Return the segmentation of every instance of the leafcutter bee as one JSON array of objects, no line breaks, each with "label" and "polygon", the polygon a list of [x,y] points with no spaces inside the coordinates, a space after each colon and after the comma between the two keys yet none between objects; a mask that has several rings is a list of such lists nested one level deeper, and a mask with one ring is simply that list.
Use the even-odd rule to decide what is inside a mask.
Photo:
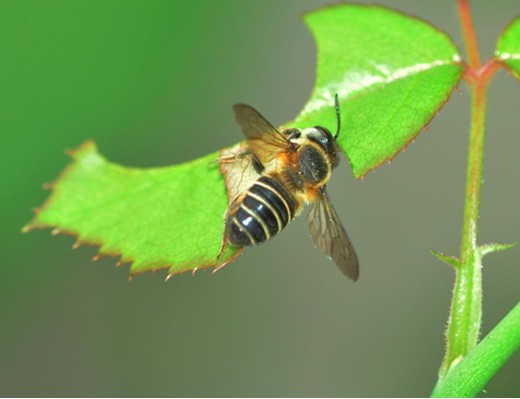
[{"label": "leafcutter bee", "polygon": [[337,141],[341,125],[338,98],[336,94],[336,104],[337,130],[334,137],[327,128],[318,126],[301,129],[295,128],[276,128],[252,107],[244,104],[237,104],[233,107],[236,118],[247,140],[232,149],[223,150],[220,159],[221,170],[225,175],[229,201],[229,205],[225,218],[224,240],[222,251],[229,244],[239,247],[244,247],[260,244],[277,234],[297,215],[301,212],[305,203],[312,206],[307,218],[311,236],[318,247],[329,256],[344,274],[354,281],[358,278],[359,272],[357,256],[345,230],[327,194],[326,186],[331,176],[332,169],[337,166],[339,150]]}]

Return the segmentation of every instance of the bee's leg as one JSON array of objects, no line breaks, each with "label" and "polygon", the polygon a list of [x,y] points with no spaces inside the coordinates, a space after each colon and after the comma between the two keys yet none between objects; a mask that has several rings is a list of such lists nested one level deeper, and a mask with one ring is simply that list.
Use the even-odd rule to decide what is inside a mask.
[{"label": "bee's leg", "polygon": [[216,257],[217,261],[218,262],[225,251],[228,245],[228,241],[226,235],[226,228],[227,223],[225,223],[224,226],[224,231],[223,238],[219,252],[217,258]]},{"label": "bee's leg", "polygon": [[238,201],[235,199],[230,207],[226,212],[224,218],[224,226],[221,246],[215,262],[215,265],[212,274],[218,271],[228,264],[236,259],[242,252],[244,248],[240,248],[234,256],[227,260],[223,261],[221,259],[229,245],[227,237],[228,215],[233,208],[237,206]]},{"label": "bee's leg", "polygon": [[226,233],[226,227],[227,223],[225,223],[224,226],[224,233],[222,242],[220,250],[218,256],[217,256],[214,268],[211,273],[215,273],[221,269],[232,261],[237,257],[235,256],[230,259],[226,261],[221,261],[221,258],[227,248],[229,243],[227,239]]},{"label": "bee's leg", "polygon": [[241,248],[238,252],[229,259],[223,262],[216,264],[214,269],[213,269],[211,273],[215,273],[222,269],[222,268],[226,266],[230,263],[236,260],[236,258],[242,254],[243,250],[243,248]]},{"label": "bee's leg", "polygon": [[249,153],[247,154],[251,157],[252,165],[256,172],[260,175],[264,172],[265,168],[264,166],[256,155],[257,154]]},{"label": "bee's leg", "polygon": [[222,156],[222,155],[215,159],[214,159],[208,163],[210,164],[229,164],[234,163],[244,158],[244,156],[242,152],[235,152],[230,155]]},{"label": "bee's leg", "polygon": [[243,159],[248,157],[249,152],[247,151],[246,151],[237,150],[232,152],[230,151],[229,150],[228,155],[222,155],[218,158],[212,162],[228,163],[232,163],[243,160]]},{"label": "bee's leg", "polygon": [[255,154],[248,151],[243,151],[229,156],[221,157],[216,160],[211,162],[229,163],[232,163],[246,159],[250,162],[254,170],[260,175],[264,172],[265,168],[259,159]]}]

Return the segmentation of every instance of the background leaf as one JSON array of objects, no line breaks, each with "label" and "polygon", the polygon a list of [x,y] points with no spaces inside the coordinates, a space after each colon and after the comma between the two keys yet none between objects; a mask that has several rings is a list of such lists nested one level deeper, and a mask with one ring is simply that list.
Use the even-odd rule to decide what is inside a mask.
[{"label": "background leaf", "polygon": [[503,62],[516,78],[520,80],[520,17],[512,21],[510,24],[501,35],[497,44],[496,57]]},{"label": "background leaf", "polygon": [[318,49],[318,61],[317,80],[312,96],[296,120],[297,126],[320,125],[327,126],[333,131],[336,124],[333,106],[335,93],[339,93],[343,128],[338,140],[349,159],[354,175],[359,178],[385,161],[392,158],[416,136],[448,98],[460,79],[463,69],[458,51],[447,35],[421,20],[379,6],[341,5],[326,8],[307,14],[305,19],[314,34]]},{"label": "background leaf", "polygon": [[[174,274],[198,268],[205,268],[215,265],[223,234],[223,218],[226,208],[227,196],[219,170],[218,152],[191,162],[169,167],[142,169],[123,167],[109,162],[99,155],[93,142],[87,142],[73,153],[74,163],[67,168],[54,186],[52,195],[27,228],[58,227],[55,231],[78,235],[77,244],[93,244],[101,246],[99,255],[121,256],[121,262],[132,262],[131,274],[169,267],[169,273]],[[237,252],[229,251],[222,261],[231,259]]]}]

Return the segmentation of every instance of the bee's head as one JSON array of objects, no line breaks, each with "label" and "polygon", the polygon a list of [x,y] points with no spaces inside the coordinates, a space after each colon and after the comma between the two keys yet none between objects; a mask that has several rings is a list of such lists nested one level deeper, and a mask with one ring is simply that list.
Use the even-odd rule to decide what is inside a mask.
[{"label": "bee's head", "polygon": [[338,163],[336,137],[334,137],[328,129],[320,126],[316,126],[314,127],[302,129],[302,136],[306,139],[311,141],[319,145],[323,149],[330,159],[332,166],[336,166]]},{"label": "bee's head", "polygon": [[338,93],[335,96],[335,107],[337,123],[337,128],[334,137],[327,128],[320,126],[302,129],[291,129],[292,133],[289,137],[298,141],[302,141],[306,139],[316,143],[326,152],[330,159],[333,167],[337,166],[339,160],[337,155],[338,151],[337,139],[339,135],[341,127],[340,109],[339,106]]},{"label": "bee's head", "polygon": [[327,128],[320,126],[302,129],[294,128],[287,129],[285,133],[290,141],[295,145],[295,149],[306,143],[304,141],[310,141],[319,145],[327,155],[333,167],[337,166],[339,161],[338,156],[339,151],[338,150],[337,139],[340,132],[341,124],[339,104],[338,96],[336,93],[335,98],[335,106],[337,121],[337,128],[334,137]]}]

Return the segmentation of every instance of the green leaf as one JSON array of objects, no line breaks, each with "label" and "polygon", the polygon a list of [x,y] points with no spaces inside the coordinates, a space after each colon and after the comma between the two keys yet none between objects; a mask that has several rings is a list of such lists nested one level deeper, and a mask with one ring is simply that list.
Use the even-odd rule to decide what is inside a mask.
[{"label": "green leaf", "polygon": [[421,128],[428,124],[437,111],[446,101],[461,77],[463,67],[458,50],[447,35],[421,20],[378,6],[352,5],[340,5],[317,10],[306,15],[305,20],[313,32],[318,50],[317,81],[310,99],[294,123],[298,126],[326,125],[332,132],[336,124],[334,109],[334,94],[338,93],[341,106],[342,132],[337,140],[349,159],[354,175],[360,177],[395,155],[416,137]]},{"label": "green leaf", "polygon": [[455,366],[449,371],[445,378],[439,380],[432,394],[432,397],[475,397],[480,394],[488,382],[494,375],[520,347],[520,302],[500,322],[476,347]]},{"label": "green leaf", "polygon": [[510,23],[508,27],[504,31],[499,38],[497,45],[497,49],[494,56],[503,63],[512,73],[516,78],[520,80],[520,16]]},{"label": "green leaf", "polygon": [[[462,69],[457,51],[445,35],[423,22],[380,7],[344,5],[325,9],[307,15],[306,20],[315,34],[319,49],[317,82],[313,95],[295,123],[300,126],[318,125],[335,126],[334,94],[338,93],[342,103],[343,132],[338,141],[349,157],[356,177],[362,175],[403,148],[431,118],[438,108],[444,103],[459,80]],[[224,178],[219,172],[216,153],[184,164],[161,168],[139,169],[122,167],[109,162],[99,155],[93,143],[89,141],[73,154],[74,161],[54,185],[53,193],[26,229],[52,227],[54,231],[78,235],[77,245],[85,243],[100,246],[100,255],[121,256],[121,263],[132,262],[131,274],[168,267],[170,274],[225,264],[237,257],[242,251],[230,248],[219,258],[223,237],[224,217],[228,202]]]},{"label": "green leaf", "polygon": [[[214,153],[188,163],[167,167],[145,169],[127,168],[109,162],[98,153],[94,142],[87,142],[71,154],[74,160],[54,185],[52,194],[35,218],[25,229],[55,227],[55,233],[61,232],[78,236],[77,244],[91,244],[100,246],[100,255],[121,256],[121,263],[132,262],[131,275],[146,271],[169,267],[170,274],[216,265],[223,234],[223,220],[227,205],[227,196],[222,176],[219,172],[218,153]],[[229,249],[218,263],[227,262],[239,254]]]}]

